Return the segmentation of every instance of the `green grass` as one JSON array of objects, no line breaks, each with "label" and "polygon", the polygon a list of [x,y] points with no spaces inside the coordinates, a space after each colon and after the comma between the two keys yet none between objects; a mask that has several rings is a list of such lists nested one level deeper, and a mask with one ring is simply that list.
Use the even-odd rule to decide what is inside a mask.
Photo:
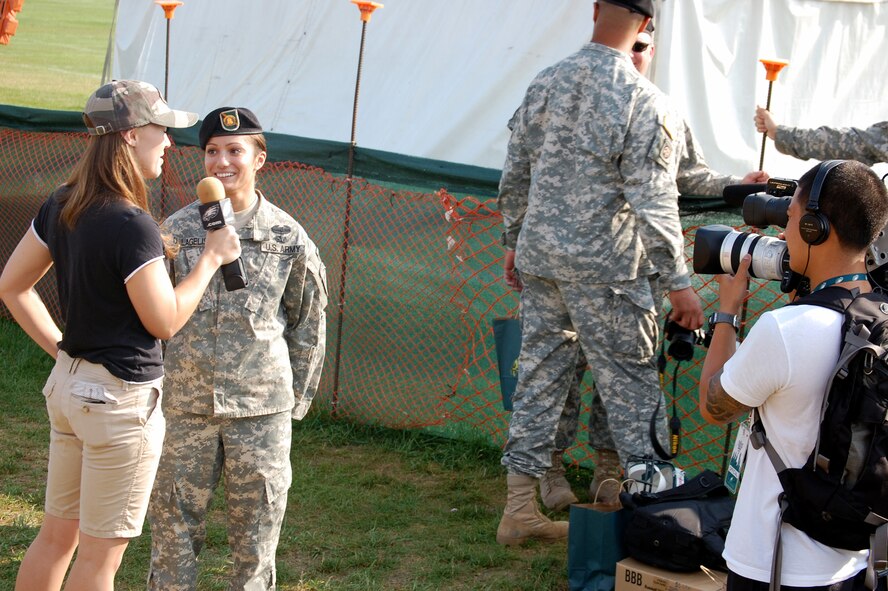
[{"label": "green grass", "polygon": [[19,22],[18,29],[8,45],[0,45],[0,103],[48,109],[81,111],[89,94],[100,85],[115,0],[25,0],[22,11],[15,16]]},{"label": "green grass", "polygon": [[[433,590],[566,590],[566,544],[545,545],[532,543],[518,550],[497,545],[494,536],[506,494],[504,472],[499,464],[500,450],[482,441],[456,441],[415,431],[399,431],[334,421],[316,412],[294,427],[292,459],[294,479],[277,557],[279,589],[300,591]],[[41,389],[53,363],[12,321],[0,320],[0,358],[7,360],[0,378],[0,475],[0,589],[12,589],[20,560],[41,524],[48,430]],[[226,538],[223,496],[217,493],[209,523],[207,547],[201,555],[200,590],[225,590],[230,559]],[[150,533],[146,533],[131,543],[118,576],[117,590],[143,590],[150,553]],[[588,472],[571,467],[567,474],[580,492],[589,480]]]}]

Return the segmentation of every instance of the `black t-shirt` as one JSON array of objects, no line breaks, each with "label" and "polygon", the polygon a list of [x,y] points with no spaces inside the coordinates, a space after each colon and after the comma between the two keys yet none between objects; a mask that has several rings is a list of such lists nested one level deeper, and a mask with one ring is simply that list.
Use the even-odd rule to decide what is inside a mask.
[{"label": "black t-shirt", "polygon": [[125,381],[144,382],[163,376],[162,354],[159,340],[149,333],[142,324],[129,298],[125,283],[131,275],[150,262],[163,257],[163,244],[157,224],[148,213],[120,199],[111,199],[107,203],[92,206],[81,214],[72,231],[59,220],[61,205],[58,200],[68,190],[64,187],[54,193],[41,207],[33,222],[34,232],[48,247],[55,266],[59,299],[65,328],[60,346],[68,355],[101,364],[117,377]]}]

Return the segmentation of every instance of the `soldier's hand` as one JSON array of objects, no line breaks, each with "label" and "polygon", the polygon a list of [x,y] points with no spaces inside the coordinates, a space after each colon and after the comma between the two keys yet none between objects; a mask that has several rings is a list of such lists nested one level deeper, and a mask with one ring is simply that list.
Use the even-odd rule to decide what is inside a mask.
[{"label": "soldier's hand", "polygon": [[514,290],[520,292],[523,288],[518,271],[515,267],[515,250],[506,250],[503,263],[504,267],[504,277],[507,285]]},{"label": "soldier's hand", "polygon": [[765,183],[770,179],[769,174],[763,171],[751,171],[742,178],[740,182],[742,184],[750,184]]},{"label": "soldier's hand", "polygon": [[670,314],[670,319],[686,329],[695,330],[701,327],[703,323],[703,313],[700,300],[696,293],[690,286],[683,289],[669,292],[669,297],[672,310]]},{"label": "soldier's hand", "polygon": [[757,131],[760,133],[767,133],[767,136],[774,141],[776,135],[777,125],[773,118],[768,110],[760,106],[757,106],[754,119]]}]

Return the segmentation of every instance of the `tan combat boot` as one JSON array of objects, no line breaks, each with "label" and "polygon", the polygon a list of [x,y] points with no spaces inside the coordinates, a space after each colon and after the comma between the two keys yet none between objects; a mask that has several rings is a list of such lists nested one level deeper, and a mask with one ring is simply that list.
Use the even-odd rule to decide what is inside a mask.
[{"label": "tan combat boot", "polygon": [[563,451],[555,451],[552,455],[552,466],[540,480],[540,491],[543,504],[549,509],[559,511],[563,510],[571,504],[579,502],[577,498],[573,493],[569,484],[565,477],[565,467],[563,463]]},{"label": "tan combat boot", "polygon": [[590,485],[590,499],[594,502],[613,504],[619,503],[623,470],[617,450],[606,449],[596,450],[594,477]]},{"label": "tan combat boot", "polygon": [[532,476],[508,474],[507,479],[508,491],[507,502],[496,536],[497,542],[504,545],[514,546],[522,544],[530,538],[534,538],[547,542],[552,542],[568,538],[568,522],[564,521],[553,522],[543,515],[538,508],[536,496],[537,479]]}]

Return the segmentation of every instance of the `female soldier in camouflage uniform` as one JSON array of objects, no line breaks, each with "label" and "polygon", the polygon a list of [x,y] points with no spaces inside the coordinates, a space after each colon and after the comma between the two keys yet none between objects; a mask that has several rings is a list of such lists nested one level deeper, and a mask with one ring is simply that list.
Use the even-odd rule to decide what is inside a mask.
[{"label": "female soldier in camouflage uniform", "polygon": [[[234,225],[241,239],[247,287],[227,292],[220,274],[216,275],[191,321],[166,346],[168,431],[149,512],[152,525],[152,554],[148,589],[166,591],[195,590],[198,557],[206,539],[205,517],[215,489],[224,470],[229,540],[233,563],[229,590],[266,590],[275,588],[275,553],[286,507],[287,492],[291,482],[291,418],[302,419],[318,386],[324,356],[326,289],[325,269],[315,245],[295,219],[269,202],[255,186],[255,175],[266,161],[266,143],[256,116],[248,109],[224,107],[206,116],[199,133],[207,175],[220,179],[234,211]],[[196,201],[170,216],[164,225],[182,247],[174,262],[175,276],[185,275],[192,266],[204,235]]]}]

